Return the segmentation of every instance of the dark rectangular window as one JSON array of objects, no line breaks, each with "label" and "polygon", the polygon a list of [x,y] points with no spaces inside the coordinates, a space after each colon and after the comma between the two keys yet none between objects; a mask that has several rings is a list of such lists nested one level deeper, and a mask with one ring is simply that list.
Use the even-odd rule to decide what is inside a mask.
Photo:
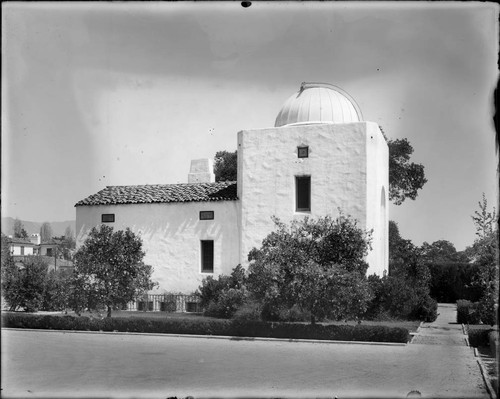
[{"label": "dark rectangular window", "polygon": [[202,220],[213,220],[214,218],[214,211],[200,211],[199,215],[199,219]]},{"label": "dark rectangular window", "polygon": [[310,185],[311,180],[310,176],[296,176],[296,211],[311,211],[311,183]]},{"label": "dark rectangular window", "polygon": [[53,249],[51,248],[47,248],[46,251],[46,256],[53,256]]},{"label": "dark rectangular window", "polygon": [[205,273],[213,273],[214,269],[214,240],[201,240],[201,271]]},{"label": "dark rectangular window", "polygon": [[298,158],[308,158],[308,146],[299,146],[298,149]]},{"label": "dark rectangular window", "polygon": [[115,222],[115,214],[102,214],[101,219],[102,223],[111,223]]},{"label": "dark rectangular window", "polygon": [[20,250],[21,255],[24,255],[24,246],[22,246],[21,245]]}]

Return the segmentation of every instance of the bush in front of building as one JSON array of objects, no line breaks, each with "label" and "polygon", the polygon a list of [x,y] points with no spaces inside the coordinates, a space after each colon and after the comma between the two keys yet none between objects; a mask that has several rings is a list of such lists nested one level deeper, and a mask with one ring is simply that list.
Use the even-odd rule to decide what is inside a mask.
[{"label": "bush in front of building", "polygon": [[301,220],[293,221],[288,225],[273,217],[276,229],[264,239],[260,248],[253,248],[249,255],[250,264],[247,286],[253,298],[262,304],[262,318],[268,320],[280,319],[285,310],[293,316],[293,309],[309,313],[311,324],[326,319],[334,320],[357,319],[365,312],[370,296],[366,276],[368,265],[364,259],[368,252],[371,238],[371,232],[365,232],[357,226],[357,221],[341,213],[336,219],[329,216],[316,219],[306,217]]},{"label": "bush in front of building", "polygon": [[368,281],[373,294],[373,298],[369,305],[365,317],[372,320],[396,319],[413,320],[419,320],[427,322],[435,321],[437,317],[437,301],[430,297],[429,293],[415,287],[410,281],[400,276],[385,276],[381,278],[375,275],[370,275]]},{"label": "bush in front of building", "polygon": [[437,317],[437,301],[430,296],[430,286],[431,276],[428,266],[422,262],[421,251],[411,241],[401,237],[398,226],[395,222],[389,221],[389,274],[382,277],[374,275],[367,277],[372,295],[372,299],[365,314],[365,318],[376,320],[387,318],[413,320],[420,320],[433,323]]},{"label": "bush in front of building", "polygon": [[202,284],[199,288],[200,298],[200,304],[204,311],[205,316],[225,318],[231,318],[236,312],[248,299],[248,293],[246,289],[246,284],[247,278],[246,273],[242,266],[238,265],[233,270],[231,275],[219,275],[217,279],[210,276],[202,280]]},{"label": "bush in front of building", "polygon": [[13,313],[3,313],[1,317],[2,327],[64,330],[124,332],[170,334],[207,335],[245,337],[260,337],[294,339],[338,340],[351,341],[392,342],[407,343],[410,337],[407,328],[395,327],[359,325],[333,325],[290,323],[277,323],[258,321],[232,320],[215,319],[211,320],[199,319],[191,319],[125,318],[121,317],[109,318],[92,318],[81,316],[65,316]]}]

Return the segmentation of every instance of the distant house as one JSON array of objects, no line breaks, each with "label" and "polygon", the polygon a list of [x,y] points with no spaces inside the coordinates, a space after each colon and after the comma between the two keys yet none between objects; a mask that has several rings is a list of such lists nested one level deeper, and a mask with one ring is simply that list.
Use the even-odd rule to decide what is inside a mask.
[{"label": "distant house", "polygon": [[32,234],[29,239],[16,238],[10,237],[8,239],[10,250],[14,258],[15,264],[21,267],[29,256],[41,256],[48,265],[50,270],[73,269],[73,262],[62,258],[59,248],[61,244],[60,240],[56,240],[52,239],[51,241],[42,243],[39,234]]},{"label": "distant house", "polygon": [[29,240],[20,238],[9,238],[9,244],[12,255],[16,256],[33,255],[38,255],[38,244],[34,243]]}]

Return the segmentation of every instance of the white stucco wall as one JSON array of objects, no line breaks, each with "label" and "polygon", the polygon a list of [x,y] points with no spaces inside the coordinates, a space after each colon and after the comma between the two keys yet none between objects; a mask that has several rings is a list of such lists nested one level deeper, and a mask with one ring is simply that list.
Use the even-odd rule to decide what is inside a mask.
[{"label": "white stucco wall", "polygon": [[[380,197],[377,203],[373,203],[371,192],[386,173],[378,171],[383,155],[383,147],[376,132],[378,125],[365,122],[345,124],[315,124],[242,131],[238,133],[238,193],[241,203],[240,261],[242,265],[248,265],[247,254],[254,247],[260,247],[262,240],[275,228],[270,216],[275,215],[287,224],[293,219],[302,218],[306,215],[316,218],[327,215],[336,217],[340,210],[358,220],[360,228],[365,229],[375,227],[374,217],[379,214],[377,210],[380,206]],[[295,212],[295,176],[311,175],[311,212]],[[380,256],[380,242],[374,243],[374,251],[367,260],[372,263],[371,268],[380,269],[374,263]],[[309,158],[297,158],[297,146],[309,146]],[[377,137],[376,142],[367,144],[371,136]],[[366,156],[373,151],[380,152],[380,155]]]},{"label": "white stucco wall", "polygon": [[367,193],[366,204],[367,214],[366,227],[368,230],[373,229],[372,242],[372,246],[373,250],[368,254],[367,259],[369,266],[367,274],[376,274],[382,276],[384,271],[388,271],[388,190],[389,186],[388,159],[388,146],[377,124],[372,122],[366,122],[367,127],[366,138],[367,176]]},{"label": "white stucco wall", "polygon": [[[154,267],[153,279],[160,284],[156,292],[180,292],[188,294],[196,290],[204,277],[211,275],[230,274],[233,268],[239,263],[238,216],[239,201],[215,201],[213,202],[195,202],[183,203],[80,206],[76,207],[77,249],[82,243],[90,229],[101,224],[101,214],[115,213],[115,223],[107,223],[118,231],[128,227],[135,233],[139,234],[143,241],[143,249],[146,253],[144,261]],[[201,273],[201,240],[214,240],[214,274]],[[214,211],[214,220],[199,220],[199,211]]]},{"label": "white stucco wall", "polygon": [[[29,245],[29,244],[24,245],[20,244],[13,244],[11,247],[11,251],[12,255],[20,256],[23,255],[33,255],[34,253],[34,247]],[[22,247],[24,247],[24,253],[22,253],[21,248]]]}]

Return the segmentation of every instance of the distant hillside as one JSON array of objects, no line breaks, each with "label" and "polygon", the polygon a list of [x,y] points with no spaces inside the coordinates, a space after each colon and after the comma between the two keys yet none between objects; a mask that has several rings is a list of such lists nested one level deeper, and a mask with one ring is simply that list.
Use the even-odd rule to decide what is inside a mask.
[{"label": "distant hillside", "polygon": [[[74,235],[75,233],[75,222],[73,219],[72,221],[54,222],[49,222],[52,228],[53,232],[53,236],[60,236],[64,235],[66,229],[69,225]],[[13,227],[15,218],[10,217],[1,217],[1,232],[6,235],[13,235]],[[40,233],[40,229],[43,223],[41,222],[35,222],[25,221],[21,220],[25,230],[29,234]]]}]

